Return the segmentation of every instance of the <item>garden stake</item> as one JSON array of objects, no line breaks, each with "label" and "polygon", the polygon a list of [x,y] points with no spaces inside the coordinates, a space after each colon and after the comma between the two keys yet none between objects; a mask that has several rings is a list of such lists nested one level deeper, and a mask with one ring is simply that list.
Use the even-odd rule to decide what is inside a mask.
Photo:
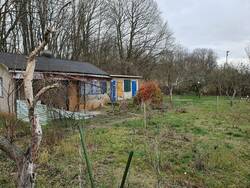
[{"label": "garden stake", "polygon": [[146,130],[147,126],[147,115],[146,108],[147,110],[146,105],[146,104],[147,103],[143,102],[143,106],[144,118],[144,127]]},{"label": "garden stake", "polygon": [[133,151],[132,150],[129,154],[129,156],[126,166],[123,176],[120,188],[124,188],[125,183],[127,176],[128,172],[132,159],[133,155]]},{"label": "garden stake", "polygon": [[91,188],[95,188],[94,180],[93,175],[93,173],[90,162],[88,155],[87,150],[84,139],[84,136],[83,129],[80,125],[79,127],[80,137],[81,141],[82,151],[82,155],[84,156],[86,163],[89,176],[89,177],[91,184]]}]

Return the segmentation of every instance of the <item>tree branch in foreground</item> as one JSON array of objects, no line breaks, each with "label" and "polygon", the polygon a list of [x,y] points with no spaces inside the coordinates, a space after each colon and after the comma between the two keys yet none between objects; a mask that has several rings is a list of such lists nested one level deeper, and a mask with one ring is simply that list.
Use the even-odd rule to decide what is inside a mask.
[{"label": "tree branch in foreground", "polygon": [[10,159],[15,160],[13,161],[19,162],[19,161],[23,155],[24,154],[22,150],[17,146],[9,141],[7,138],[0,136],[0,149],[6,153]]}]

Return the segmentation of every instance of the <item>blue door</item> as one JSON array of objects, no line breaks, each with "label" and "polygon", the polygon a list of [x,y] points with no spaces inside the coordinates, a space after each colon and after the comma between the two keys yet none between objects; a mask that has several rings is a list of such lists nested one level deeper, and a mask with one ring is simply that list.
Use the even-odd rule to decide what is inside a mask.
[{"label": "blue door", "polygon": [[134,79],[132,82],[132,95],[133,97],[136,96],[137,92],[137,83]]},{"label": "blue door", "polygon": [[111,98],[112,102],[115,102],[116,100],[116,82],[117,81],[113,80],[111,82]]}]

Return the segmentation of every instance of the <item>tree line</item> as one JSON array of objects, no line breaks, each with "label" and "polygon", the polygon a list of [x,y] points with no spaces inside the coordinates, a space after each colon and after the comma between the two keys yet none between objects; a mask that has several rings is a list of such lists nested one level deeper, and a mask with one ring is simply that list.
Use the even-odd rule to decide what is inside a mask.
[{"label": "tree line", "polygon": [[[86,61],[93,63],[110,72],[119,72],[123,74],[146,72],[150,70],[153,63],[166,43],[170,43],[172,39],[172,34],[169,29],[167,23],[163,21],[156,3],[154,0],[78,0],[73,0],[68,2],[64,0],[46,0],[42,1],[36,0],[1,0],[0,15],[0,47],[1,51],[29,54],[39,42],[47,28],[51,25],[55,25],[57,29],[53,35],[48,47],[53,53],[55,57],[66,59]],[[67,8],[60,10],[61,6],[67,4]]]},{"label": "tree line", "polygon": [[248,64],[240,63],[226,63],[219,65],[217,62],[217,57],[216,53],[212,50],[203,48],[195,49],[191,52],[181,47],[178,47],[171,51],[165,51],[160,58],[158,63],[156,65],[154,76],[157,81],[158,79],[163,90],[171,96],[174,91],[179,94],[188,93],[192,92],[200,96],[203,95],[212,95],[234,97],[237,95],[240,96],[246,96],[250,95],[250,68]]},{"label": "tree line", "polygon": [[[52,34],[52,38],[48,45],[48,49],[58,58],[85,61],[92,63],[105,70],[110,73],[121,74],[130,74],[141,75],[146,79],[154,79],[158,80],[161,86],[167,93],[180,92],[187,92],[194,91],[199,95],[202,93],[222,95],[245,94],[249,93],[249,71],[245,65],[238,65],[238,67],[227,64],[221,67],[217,66],[217,57],[215,52],[210,49],[196,49],[191,52],[181,46],[176,42],[173,34],[167,22],[163,20],[159,9],[155,0],[73,0],[69,1],[63,0],[0,0],[0,51],[5,52],[20,53],[28,55],[39,43],[44,35],[47,28],[53,25],[56,31]],[[245,48],[249,55],[249,48]]]}]

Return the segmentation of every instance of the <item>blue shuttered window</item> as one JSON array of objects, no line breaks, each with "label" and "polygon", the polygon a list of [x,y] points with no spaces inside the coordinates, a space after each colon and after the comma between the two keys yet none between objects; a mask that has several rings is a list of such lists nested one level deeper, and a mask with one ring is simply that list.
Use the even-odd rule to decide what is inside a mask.
[{"label": "blue shuttered window", "polygon": [[103,94],[107,93],[107,82],[105,81],[101,81],[101,94]]},{"label": "blue shuttered window", "polygon": [[88,95],[94,95],[103,94],[107,93],[107,81],[103,80],[102,81],[96,80],[91,80],[86,82],[85,83],[85,89],[84,86],[84,82],[81,82],[80,85],[80,95],[83,96],[84,94],[84,88],[85,90],[85,94]]}]

